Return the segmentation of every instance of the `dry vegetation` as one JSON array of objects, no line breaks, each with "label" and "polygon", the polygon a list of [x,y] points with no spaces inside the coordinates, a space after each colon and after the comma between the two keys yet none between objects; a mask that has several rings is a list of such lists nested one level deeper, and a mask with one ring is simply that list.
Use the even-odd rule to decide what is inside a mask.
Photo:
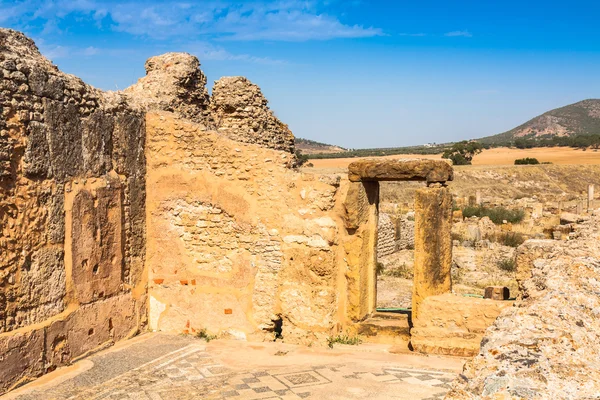
[{"label": "dry vegetation", "polygon": [[[501,147],[485,150],[473,158],[473,165],[514,165],[515,159],[528,158],[536,158],[541,162],[549,162],[553,164],[571,164],[600,165],[600,152],[592,150],[582,150],[565,147],[521,149]],[[337,159],[315,159],[311,161],[316,168],[345,168],[352,162],[357,160],[357,158],[341,158]],[[441,152],[440,154],[430,155],[410,154],[387,156],[382,158],[416,158],[441,159]]]}]

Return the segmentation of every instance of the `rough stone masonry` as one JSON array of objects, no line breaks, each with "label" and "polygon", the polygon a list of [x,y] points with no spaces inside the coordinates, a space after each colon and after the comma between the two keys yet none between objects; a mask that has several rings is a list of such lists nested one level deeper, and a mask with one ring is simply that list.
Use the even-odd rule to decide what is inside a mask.
[{"label": "rough stone masonry", "polygon": [[40,55],[33,42],[17,31],[0,29],[0,369],[0,391],[66,364],[89,351],[134,334],[144,328],[146,319],[144,286],[146,165],[144,156],[145,124],[144,114],[128,104],[121,95],[102,93],[72,76],[64,74]]},{"label": "rough stone masonry", "polygon": [[259,88],[243,77],[221,78],[209,98],[198,59],[188,54],[170,53],[147,60],[147,75],[123,93],[105,93],[61,72],[40,54],[32,41],[17,31],[0,30],[0,393],[146,329],[190,335],[202,330],[223,337],[252,340],[273,340],[277,337],[293,343],[323,345],[331,335],[356,332],[360,324],[376,310],[376,262],[379,180],[421,180],[428,184],[418,196],[415,251],[421,253],[415,274],[422,288],[415,300],[449,291],[451,201],[444,183],[452,179],[452,166],[444,162],[428,160],[361,161],[351,166],[348,177],[296,171],[292,133],[274,116]]}]

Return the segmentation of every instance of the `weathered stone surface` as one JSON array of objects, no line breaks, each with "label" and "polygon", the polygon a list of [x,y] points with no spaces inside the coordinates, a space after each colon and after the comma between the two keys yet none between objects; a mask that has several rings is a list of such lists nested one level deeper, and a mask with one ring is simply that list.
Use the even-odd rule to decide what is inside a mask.
[{"label": "weathered stone surface", "polygon": [[64,182],[66,179],[80,175],[83,171],[82,136],[80,124],[80,120],[76,106],[69,104],[65,105],[56,101],[44,99],[44,120],[48,127],[48,134],[49,156],[51,164],[52,175],[61,182]]},{"label": "weathered stone surface", "polygon": [[484,299],[499,300],[508,300],[510,297],[510,293],[509,288],[501,286],[489,286],[491,287],[486,287],[484,293]]},{"label": "weathered stone surface", "polygon": [[598,364],[600,336],[600,284],[597,278],[600,273],[598,259],[600,255],[599,228],[600,216],[594,216],[591,220],[580,225],[573,240],[561,242],[550,241],[553,245],[543,257],[532,256],[533,265],[529,278],[519,282],[523,295],[514,308],[504,310],[493,325],[487,331],[482,343],[480,354],[466,364],[460,377],[453,383],[451,392],[445,399],[513,399],[517,398],[538,399],[574,399],[595,398],[600,391],[600,368]]},{"label": "weathered stone surface", "polygon": [[520,285],[531,278],[531,274],[534,267],[534,262],[538,259],[551,257],[556,246],[556,242],[552,240],[535,239],[527,241],[517,248],[516,261],[516,274],[515,278]]},{"label": "weathered stone surface", "polygon": [[72,258],[73,266],[72,270],[77,300],[84,304],[112,295],[119,291],[122,280],[123,269],[122,238],[122,210],[121,189],[115,181],[116,186],[98,188],[94,194],[84,188],[75,195],[73,203],[71,219],[72,223]]},{"label": "weathered stone surface", "polygon": [[[19,32],[0,28],[0,335],[13,344],[0,351],[0,360],[13,360],[11,367],[0,366],[0,392],[14,384],[25,375],[36,376],[55,367],[48,352],[52,344],[38,346],[38,339],[52,323],[70,318],[84,308],[93,313],[101,313],[105,296],[117,299],[130,294],[122,279],[126,272],[135,270],[135,277],[128,276],[128,287],[142,288],[135,292],[138,299],[144,299],[143,262],[145,251],[145,157],[145,116],[120,94],[102,92],[87,85],[76,77],[64,74],[40,54],[34,43]],[[54,327],[54,334],[68,336],[67,330],[86,329],[81,338],[88,336],[89,329],[97,331],[104,322],[100,314],[88,315],[72,326]],[[144,300],[126,308],[124,299],[123,307],[112,310],[127,320],[128,332],[143,323]],[[93,196],[84,209],[78,206],[73,216],[73,199],[82,187]],[[92,262],[83,275],[80,267],[84,260],[80,255]],[[94,261],[98,261],[98,273],[94,274]],[[38,359],[43,362],[40,370],[36,365]],[[74,269],[73,256],[79,265]]]},{"label": "weathered stone surface", "polygon": [[150,58],[145,63],[146,76],[139,79],[137,83],[128,88],[124,92],[130,99],[148,111],[166,111],[175,112],[180,116],[203,125],[210,129],[213,125],[209,109],[209,96],[206,87],[206,77],[200,69],[200,63],[196,57],[186,53],[168,53]]},{"label": "weathered stone surface", "polygon": [[261,146],[284,151],[294,154],[294,137],[288,127],[278,119],[268,107],[268,102],[262,93],[259,87],[244,77],[224,77],[214,82],[210,106],[213,119],[219,132],[234,140],[249,143],[257,144]]},{"label": "weathered stone surface", "polygon": [[31,331],[13,335],[0,337],[0,393],[3,393],[19,382],[25,383],[36,378],[44,373],[44,332],[40,330]]},{"label": "weathered stone surface", "polygon": [[441,183],[453,180],[453,171],[451,163],[443,160],[417,159],[397,159],[393,160],[369,159],[356,161],[351,163],[348,168],[349,172],[348,176],[351,182],[368,181],[424,181],[432,183],[437,182]]},{"label": "weathered stone surface", "polygon": [[101,111],[96,111],[83,121],[82,128],[82,146],[83,168],[90,176],[99,176],[109,172],[112,168],[111,156],[112,144],[112,137],[114,122],[114,118]]},{"label": "weathered stone surface", "polygon": [[566,212],[564,212],[560,214],[560,223],[565,225],[568,224],[574,224],[582,222],[588,219],[588,217],[572,213]]},{"label": "weathered stone surface", "polygon": [[348,229],[356,229],[367,221],[369,213],[369,205],[372,205],[376,203],[378,197],[379,187],[377,183],[373,182],[362,183],[357,182],[355,183],[350,183],[344,202],[345,216],[345,227]]},{"label": "weathered stone surface", "polygon": [[487,328],[492,325],[503,309],[514,306],[512,301],[495,301],[452,294],[445,294],[436,296],[431,296],[424,299],[420,306],[418,319],[413,319],[414,326],[411,330],[411,343],[415,351],[430,354],[437,354],[459,356],[475,356],[479,351],[481,341]]},{"label": "weathered stone surface", "polygon": [[49,147],[47,139],[47,129],[46,125],[36,121],[32,121],[29,125],[29,131],[26,150],[24,156],[24,171],[27,176],[32,177],[36,177],[47,178],[51,177],[52,173],[50,166],[51,162]]},{"label": "weathered stone surface", "polygon": [[419,308],[423,300],[427,297],[451,292],[452,242],[451,238],[452,220],[452,197],[447,187],[429,187],[417,190],[415,200],[415,251],[414,280],[412,304],[412,312],[413,320],[418,319],[420,314]]},{"label": "weathered stone surface", "polygon": [[[203,131],[202,126],[162,113],[147,115],[148,141],[147,145],[148,185],[156,189],[147,193],[148,216],[148,240],[147,267],[150,272],[150,322],[153,329],[174,332],[191,332],[204,328],[215,334],[242,336],[256,340],[273,340],[278,325],[286,341],[308,343],[317,340],[322,343],[339,321],[340,291],[338,248],[341,233],[345,232],[337,213],[341,211],[341,197],[336,203],[337,181],[322,182],[313,175],[299,173],[288,168],[289,153],[237,142],[215,132]],[[358,256],[374,255],[375,237],[364,246],[371,249],[355,249]],[[369,205],[369,216],[374,224],[376,201]]]}]

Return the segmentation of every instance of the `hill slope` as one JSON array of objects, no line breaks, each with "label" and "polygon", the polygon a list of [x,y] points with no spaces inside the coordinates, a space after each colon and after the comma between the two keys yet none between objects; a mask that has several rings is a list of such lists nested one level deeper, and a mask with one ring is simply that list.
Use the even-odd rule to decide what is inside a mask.
[{"label": "hill slope", "polygon": [[490,143],[505,142],[526,136],[530,137],[549,136],[572,136],[600,134],[600,99],[588,99],[576,103],[552,110],[540,115],[513,129],[497,135],[486,137],[479,140],[485,143]]},{"label": "hill slope", "polygon": [[326,144],[311,140],[299,138],[295,138],[295,149],[301,150],[302,154],[307,154],[305,155],[314,154],[328,154],[339,153],[347,150],[338,146]]}]

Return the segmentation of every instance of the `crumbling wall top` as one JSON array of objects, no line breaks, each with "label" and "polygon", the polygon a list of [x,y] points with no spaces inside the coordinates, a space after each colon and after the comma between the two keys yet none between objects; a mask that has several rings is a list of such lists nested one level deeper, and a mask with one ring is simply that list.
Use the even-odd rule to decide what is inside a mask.
[{"label": "crumbling wall top", "polygon": [[133,101],[148,111],[171,111],[182,117],[203,125],[208,128],[213,127],[209,109],[210,98],[206,86],[207,80],[200,68],[200,63],[197,57],[187,53],[176,53],[172,52],[149,58],[145,64],[146,76],[139,79],[137,83],[124,90],[125,94]]},{"label": "crumbling wall top", "polygon": [[280,121],[267,106],[268,102],[259,87],[244,77],[237,76],[235,77],[224,77],[216,81],[213,87],[211,102],[211,111],[218,130],[233,140],[261,145],[261,146],[294,153],[294,137],[288,126]]}]

